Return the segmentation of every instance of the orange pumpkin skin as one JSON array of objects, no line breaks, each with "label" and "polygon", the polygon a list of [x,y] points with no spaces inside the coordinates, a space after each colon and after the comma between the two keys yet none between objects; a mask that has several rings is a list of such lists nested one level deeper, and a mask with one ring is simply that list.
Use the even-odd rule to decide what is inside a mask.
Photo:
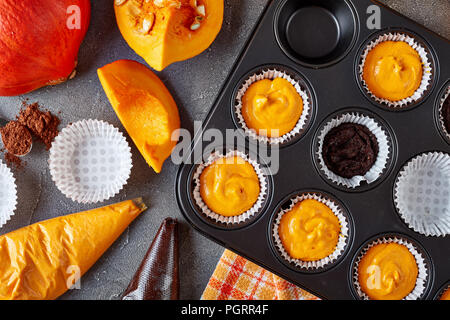
[{"label": "orange pumpkin skin", "polygon": [[[131,48],[147,62],[154,69],[159,72],[174,62],[183,61],[198,55],[208,48],[216,38],[222,27],[224,11],[224,0],[196,0],[205,7],[205,13],[198,29],[194,30],[190,28],[197,14],[191,5],[193,0],[158,0],[162,1],[178,1],[182,4],[180,8],[169,6],[161,8],[154,4],[155,0],[143,1],[129,0],[120,5],[114,4],[117,23],[122,35]],[[150,32],[143,33],[142,29],[144,17],[148,19],[151,14],[154,18]],[[142,2],[141,6],[136,4]]]},{"label": "orange pumpkin skin", "polygon": [[89,25],[90,17],[90,0],[0,0],[0,96],[13,96],[23,94],[37,89],[47,85],[53,85],[63,82],[69,78],[76,67],[78,51]]},{"label": "orange pumpkin skin", "polygon": [[119,60],[98,69],[99,79],[110,102],[119,119],[148,164],[157,173],[161,172],[164,161],[170,156],[178,141],[180,125],[180,120],[178,108],[172,96],[161,80],[147,67],[140,63],[130,60]]}]

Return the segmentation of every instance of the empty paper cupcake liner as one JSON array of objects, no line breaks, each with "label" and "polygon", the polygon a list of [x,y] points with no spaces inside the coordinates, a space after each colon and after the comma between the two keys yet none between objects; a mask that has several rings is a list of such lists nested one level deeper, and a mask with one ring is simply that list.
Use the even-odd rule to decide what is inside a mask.
[{"label": "empty paper cupcake liner", "polygon": [[[267,179],[263,171],[258,162],[257,162],[244,153],[236,150],[232,150],[223,155],[221,151],[216,151],[209,156],[206,162],[198,165],[193,176],[194,187],[193,192],[193,199],[201,211],[207,218],[219,223],[227,225],[235,225],[243,223],[260,213],[261,209],[263,208],[264,202],[267,196],[267,190],[268,186]],[[252,165],[259,179],[260,185],[260,193],[256,202],[249,210],[237,216],[233,216],[229,217],[213,212],[204,202],[200,192],[200,177],[203,170],[217,160],[223,158],[233,157],[235,156],[240,157]]]},{"label": "empty paper cupcake liner", "polygon": [[395,205],[400,216],[411,229],[426,236],[445,236],[450,234],[450,154],[439,152],[432,152],[419,155],[414,158],[407,163],[400,172],[397,178],[394,189],[394,199]]},{"label": "empty paper cupcake liner", "polygon": [[80,203],[94,203],[106,200],[117,194],[126,183],[130,175],[132,166],[131,150],[124,136],[118,129],[103,121],[89,119],[77,122],[63,129],[52,144],[49,161],[50,171],[53,180],[60,191],[69,198]]},{"label": "empty paper cupcake liner", "polygon": [[9,168],[0,160],[0,215],[0,227],[2,227],[11,217],[14,213],[17,203],[17,190],[13,174]]},{"label": "empty paper cupcake liner", "polygon": [[427,286],[430,276],[429,266],[420,250],[409,240],[400,236],[393,235],[391,236],[384,236],[370,243],[361,250],[353,266],[353,277],[352,277],[354,288],[359,298],[365,300],[371,300],[362,289],[359,283],[358,275],[359,263],[368,250],[374,246],[379,244],[390,243],[395,243],[403,245],[408,249],[415,258],[418,269],[418,274],[415,287],[403,300],[417,300],[422,298],[427,288]]},{"label": "empty paper cupcake liner", "polygon": [[[273,223],[272,233],[274,244],[279,255],[286,261],[297,268],[309,271],[313,271],[322,269],[334,263],[341,257],[349,243],[350,231],[350,223],[342,206],[330,198],[317,193],[305,193],[292,199],[289,208],[279,211]],[[284,214],[292,210],[296,204],[308,199],[314,199],[324,204],[331,209],[338,219],[340,223],[341,229],[338,242],[334,251],[328,256],[322,259],[314,261],[305,261],[298,259],[292,258],[285,249],[279,236],[279,225]]]},{"label": "empty paper cupcake liner", "polygon": [[[239,125],[243,130],[246,135],[260,142],[268,144],[277,145],[285,143],[303,134],[308,125],[311,115],[312,103],[306,90],[302,87],[300,83],[294,79],[295,77],[284,71],[278,70],[270,67],[268,70],[263,70],[258,73],[253,74],[247,78],[239,89],[236,96],[234,110]],[[258,135],[257,131],[248,127],[242,114],[242,99],[250,86],[258,81],[266,79],[273,80],[277,78],[282,78],[288,81],[294,86],[297,92],[301,97],[303,101],[303,111],[295,127],[289,132],[279,137],[269,137]]]},{"label": "empty paper cupcake liner", "polygon": [[444,119],[442,113],[442,109],[443,105],[446,100],[450,95],[450,85],[448,85],[444,92],[443,96],[442,97],[439,101],[439,122],[440,128],[447,140],[448,141],[450,142],[450,132],[448,132],[444,122]]},{"label": "empty paper cupcake liner", "polygon": [[[388,33],[380,35],[369,43],[363,52],[358,67],[359,78],[364,89],[371,98],[378,103],[396,109],[404,108],[420,100],[430,88],[432,83],[433,71],[431,55],[428,49],[423,46],[414,38],[404,33],[398,32]],[[363,70],[368,53],[377,45],[386,41],[404,41],[417,51],[422,61],[423,71],[421,83],[419,87],[412,96],[406,98],[398,101],[392,101],[375,96],[370,90],[363,78]]]},{"label": "empty paper cupcake liner", "polygon": [[[389,134],[380,122],[369,116],[358,112],[349,112],[340,115],[327,122],[319,132],[317,139],[317,146],[315,151],[319,169],[320,171],[327,179],[335,184],[351,189],[356,188],[364,181],[369,184],[374,182],[381,177],[383,173],[387,168],[388,162],[392,155],[393,146]],[[334,128],[345,123],[353,123],[365,126],[375,135],[378,143],[379,150],[377,158],[371,169],[362,176],[355,176],[351,178],[345,178],[340,176],[329,170],[324,161],[322,153],[324,140],[327,134]]]}]

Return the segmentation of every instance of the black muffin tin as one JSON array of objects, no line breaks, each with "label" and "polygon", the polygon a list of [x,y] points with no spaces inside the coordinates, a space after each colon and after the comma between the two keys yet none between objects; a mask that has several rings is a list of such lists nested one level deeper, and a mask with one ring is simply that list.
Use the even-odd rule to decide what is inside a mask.
[{"label": "black muffin tin", "polygon": [[[277,174],[268,177],[268,193],[261,212],[250,220],[242,224],[227,226],[210,220],[203,215],[193,199],[193,173],[197,165],[191,161],[199,161],[198,153],[208,154],[209,150],[198,151],[201,145],[223,149],[239,149],[252,155],[253,140],[247,137],[245,145],[221,146],[202,141],[198,133],[191,147],[190,162],[180,166],[176,182],[177,201],[184,216],[196,230],[214,241],[299,286],[325,299],[358,299],[354,291],[352,279],[353,262],[364,244],[383,235],[396,235],[414,241],[430,265],[428,281],[422,299],[434,299],[450,279],[450,237],[426,237],[409,229],[397,213],[393,199],[393,190],[396,176],[408,160],[422,153],[432,151],[450,152],[450,146],[442,134],[436,116],[436,110],[444,87],[450,78],[450,43],[445,39],[378,3],[367,0],[273,0],[267,6],[257,26],[235,65],[203,125],[203,130],[215,128],[225,134],[226,129],[239,129],[234,114],[235,95],[244,78],[251,72],[270,66],[294,71],[302,78],[304,86],[310,89],[312,108],[310,123],[302,136],[282,145],[279,150],[280,168]],[[299,270],[280,260],[271,235],[274,216],[293,196],[306,192],[324,192],[339,201],[348,211],[351,222],[349,243],[345,252],[338,261],[329,267],[313,271]],[[377,182],[351,190],[334,185],[320,175],[314,155],[315,136],[325,120],[343,110],[355,110],[369,113],[381,120],[392,135],[393,152],[390,164]],[[413,36],[429,50],[434,68],[431,85],[420,101],[397,112],[376,103],[364,92],[359,80],[357,69],[361,53],[367,42],[377,34],[392,31],[399,31]],[[366,25],[368,7],[375,4],[381,8],[381,30],[369,30]],[[262,152],[255,155],[262,166],[268,161]],[[309,34],[296,33],[297,28],[308,28],[313,31]]]}]

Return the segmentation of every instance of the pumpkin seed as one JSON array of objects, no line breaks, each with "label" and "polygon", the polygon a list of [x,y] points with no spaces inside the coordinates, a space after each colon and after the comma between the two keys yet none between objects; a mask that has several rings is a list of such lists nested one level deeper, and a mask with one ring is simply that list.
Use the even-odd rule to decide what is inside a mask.
[{"label": "pumpkin seed", "polygon": [[144,18],[144,19],[142,23],[142,33],[144,34],[148,34],[152,29],[154,25],[155,20],[155,16],[154,13],[151,13],[148,17]]},{"label": "pumpkin seed", "polygon": [[143,5],[144,0],[132,0],[133,3],[139,7],[142,7]]},{"label": "pumpkin seed", "polygon": [[204,5],[199,5],[201,6],[197,6],[196,9],[197,13],[203,16],[207,15],[206,14],[206,10]]},{"label": "pumpkin seed", "polygon": [[115,0],[115,5],[119,6],[125,3],[126,2],[128,1],[126,0]]},{"label": "pumpkin seed", "polygon": [[190,27],[191,30],[194,31],[200,28],[201,24],[201,22],[203,19],[203,17],[201,16],[196,16],[193,23]]},{"label": "pumpkin seed", "polygon": [[169,7],[174,7],[178,9],[182,8],[181,7],[181,2],[177,0],[169,0]]},{"label": "pumpkin seed", "polygon": [[154,0],[153,2],[155,6],[162,8],[167,7],[173,7],[179,9],[181,8],[181,2],[178,0]]},{"label": "pumpkin seed", "polygon": [[191,30],[194,31],[200,28],[201,24],[198,22],[194,22],[190,27]]},{"label": "pumpkin seed", "polygon": [[132,4],[131,3],[128,7],[128,12],[131,17],[135,17],[134,18],[139,16],[141,12],[141,9],[140,9],[136,6]]}]

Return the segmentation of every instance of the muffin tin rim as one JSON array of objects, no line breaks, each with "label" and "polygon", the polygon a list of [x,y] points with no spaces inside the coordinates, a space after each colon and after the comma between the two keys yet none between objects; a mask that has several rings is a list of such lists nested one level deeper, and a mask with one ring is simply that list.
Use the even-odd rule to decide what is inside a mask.
[{"label": "muffin tin rim", "polygon": [[282,43],[279,33],[278,27],[279,19],[281,11],[288,1],[293,1],[291,0],[282,0],[277,6],[275,10],[274,16],[272,20],[273,30],[275,37],[276,43],[278,47],[283,53],[288,58],[295,63],[308,68],[315,69],[320,69],[329,67],[334,65],[340,62],[344,59],[349,56],[352,51],[357,43],[360,36],[360,26],[361,24],[358,12],[355,7],[353,0],[343,0],[349,8],[352,15],[354,24],[353,29],[353,35],[352,39],[350,43],[344,52],[339,57],[332,60],[328,62],[319,64],[313,64],[304,62],[297,58],[291,54],[289,52]]},{"label": "muffin tin rim", "polygon": [[[440,66],[438,57],[436,54],[432,45],[417,33],[405,27],[396,27],[393,26],[380,29],[370,33],[362,43],[359,48],[357,48],[354,64],[354,77],[358,87],[363,96],[373,105],[382,110],[397,113],[410,111],[420,106],[427,101],[428,101],[436,86],[439,81],[440,73]],[[429,86],[421,98],[417,101],[404,107],[394,108],[378,102],[374,100],[363,86],[359,70],[360,60],[365,49],[370,42],[383,34],[396,33],[396,32],[405,34],[410,36],[419,42],[427,51],[431,59],[432,75]]]},{"label": "muffin tin rim", "polygon": [[[450,89],[450,78],[448,79],[447,79],[439,90],[439,92],[436,98],[436,100],[434,104],[434,116],[435,124],[436,128],[443,139],[446,143],[450,145],[450,132],[448,133],[448,137],[445,133],[445,131],[441,124],[440,117],[441,99],[443,99],[446,92],[446,91]],[[447,96],[450,97],[450,94]]]},{"label": "muffin tin rim", "polygon": [[[337,110],[325,117],[315,130],[311,145],[311,158],[317,173],[328,185],[340,191],[351,193],[361,193],[369,191],[381,185],[392,173],[398,160],[398,141],[394,131],[389,123],[382,118],[376,113],[363,107],[345,107]],[[371,183],[358,186],[359,187],[351,188],[345,186],[339,185],[329,180],[321,171],[319,161],[316,155],[316,148],[318,144],[318,137],[325,124],[329,122],[332,119],[340,115],[347,113],[353,113],[351,112],[363,114],[374,119],[382,125],[382,127],[386,129],[391,147],[392,150],[385,169],[379,178],[375,181]]]},{"label": "muffin tin rim", "polygon": [[428,276],[426,282],[424,290],[419,300],[426,300],[429,298],[432,287],[435,280],[434,262],[431,256],[423,245],[420,241],[402,232],[394,231],[386,231],[388,232],[383,232],[370,236],[358,247],[354,253],[349,265],[347,278],[351,293],[356,300],[364,300],[357,294],[353,278],[357,260],[363,249],[367,247],[371,243],[383,238],[396,237],[405,239],[413,244],[419,251],[423,256],[424,261],[427,265]]},{"label": "muffin tin rim", "polygon": [[440,300],[441,297],[447,289],[450,289],[450,279],[449,279],[440,286],[437,291],[433,298],[433,300]]},{"label": "muffin tin rim", "polygon": [[[348,258],[348,256],[354,245],[356,229],[353,216],[348,206],[332,193],[324,190],[313,188],[309,188],[307,189],[302,189],[294,191],[282,198],[276,205],[273,211],[270,215],[269,222],[267,226],[267,240],[272,254],[276,259],[278,261],[287,268],[297,273],[313,275],[314,274],[322,274],[331,271],[336,268]],[[333,262],[328,264],[321,268],[309,270],[300,268],[293,265],[288,261],[283,258],[277,249],[273,237],[273,228],[275,220],[277,216],[284,204],[289,204],[291,200],[298,196],[309,193],[310,194],[318,194],[322,195],[336,203],[342,210],[344,215],[347,219],[348,227],[348,240],[344,250],[338,258]]]},{"label": "muffin tin rim", "polygon": [[[319,296],[324,294],[328,291],[324,290],[324,285],[313,285],[313,281],[306,279],[311,279],[311,277],[307,277],[300,275],[297,277],[291,272],[289,272],[282,268],[278,263],[274,263],[270,260],[266,261],[264,257],[259,253],[252,255],[248,254],[252,251],[244,251],[247,246],[231,245],[233,241],[230,242],[230,237],[226,235],[222,236],[219,233],[209,232],[212,231],[201,227],[203,225],[198,223],[196,215],[191,215],[193,214],[186,202],[182,199],[187,197],[184,194],[182,183],[181,186],[177,185],[176,187],[177,191],[177,198],[184,215],[187,217],[193,227],[204,235],[218,243],[231,249],[242,253],[240,254],[255,262],[259,261],[269,269],[271,269],[276,273],[296,283],[300,286],[318,294]],[[277,4],[273,2],[268,4],[264,12],[252,32],[252,35],[246,43],[241,52],[236,62],[232,68],[229,75],[212,107],[209,112],[204,123],[207,125],[213,119],[217,119],[217,114],[221,113],[218,112],[219,102],[224,103],[226,99],[221,98],[230,94],[225,92],[231,89],[234,84],[230,81],[238,74],[243,74],[246,70],[240,66],[242,65],[253,66],[252,63],[245,59],[245,52],[250,49],[251,50],[255,43],[252,39],[257,38],[262,25],[269,33],[269,24],[271,29],[273,26],[272,22],[273,14]],[[442,50],[445,54],[447,47],[445,46],[445,42],[440,42],[437,36],[422,26],[413,24],[411,20],[394,11],[397,15],[397,17],[392,17],[389,22],[383,22],[384,25],[405,25],[409,27],[403,29],[418,30],[413,32],[422,35],[429,35],[432,49],[435,54],[440,53]],[[352,0],[358,14],[361,15],[366,6],[372,4],[380,4],[372,0],[361,1],[361,3],[356,3]],[[390,229],[399,230],[414,239],[417,235],[411,230],[396,222],[395,228],[384,228],[388,230]],[[281,61],[295,69],[299,69],[308,74],[315,71],[304,70],[302,65],[298,65],[291,59],[283,59]],[[354,61],[353,55],[351,59],[348,57],[339,63],[349,65],[349,70],[352,68]],[[358,95],[359,103],[356,105],[366,106],[368,109],[372,104],[365,103],[366,99]],[[178,176],[181,183],[189,170],[189,169],[185,170],[180,170]],[[353,298],[352,293],[346,288],[343,293],[347,298]],[[440,56],[436,56],[436,70],[442,73],[442,71],[439,67],[439,60]],[[274,50],[276,50],[278,55],[283,54],[275,42]],[[390,14],[386,7],[380,6],[383,13]],[[261,222],[254,225],[252,224],[250,229],[256,228],[260,228]],[[336,295],[338,290],[330,290],[327,294]],[[336,190],[330,190],[329,188],[321,187],[324,189],[336,194]],[[437,77],[435,82],[436,86],[441,84],[441,82]],[[431,97],[427,97],[427,99],[423,101],[427,103],[433,99]],[[378,109],[369,108],[378,114],[383,112],[380,111],[375,111]],[[442,270],[438,269],[438,265],[435,266],[435,273]],[[358,41],[358,45],[362,40],[363,36],[362,32],[359,40]],[[263,218],[265,222],[268,214],[265,213]],[[343,261],[342,263],[347,265],[349,261]],[[434,293],[437,289],[433,287],[432,292]],[[430,96],[433,96],[434,93],[432,89]],[[353,81],[355,81],[355,77],[351,74]],[[364,33],[364,37],[370,34],[368,33]],[[301,282],[301,279],[305,279],[305,283]],[[274,206],[274,202],[269,207],[271,208]],[[391,183],[388,183],[389,187],[392,188]],[[352,80],[349,80],[349,84],[351,84]],[[442,148],[439,144],[437,148]],[[429,243],[421,238],[425,243]],[[188,208],[187,212],[183,211]],[[434,247],[432,243],[430,247]],[[389,214],[395,217],[396,215]],[[328,274],[323,276],[328,277]],[[271,32],[269,35],[273,36]],[[357,46],[353,48],[356,50]],[[335,112],[333,110],[328,112]],[[266,264],[262,261],[268,262]],[[383,108],[379,109],[383,111]],[[398,138],[395,135],[394,138]],[[393,176],[392,172],[390,176]],[[393,182],[390,179],[389,182]],[[266,253],[266,249],[264,249],[265,253]],[[413,110],[411,109],[405,111]],[[396,168],[397,166],[392,167]],[[395,134],[397,134],[396,130]],[[398,151],[399,155],[400,151]],[[346,281],[345,279],[341,279]]]}]

